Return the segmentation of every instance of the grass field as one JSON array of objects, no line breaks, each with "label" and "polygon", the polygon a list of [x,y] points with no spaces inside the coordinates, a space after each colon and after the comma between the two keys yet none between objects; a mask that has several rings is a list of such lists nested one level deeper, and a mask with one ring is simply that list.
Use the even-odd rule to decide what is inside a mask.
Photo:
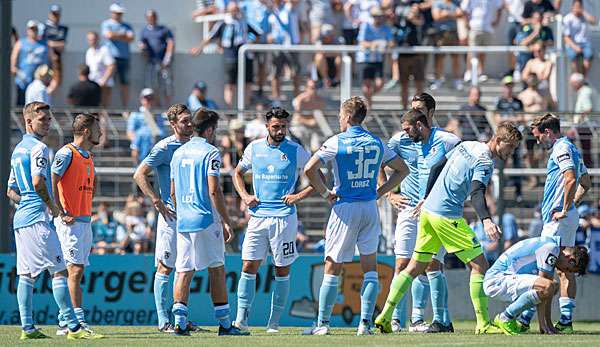
[{"label": "grass field", "polygon": [[[190,337],[176,337],[159,333],[153,327],[105,326],[98,326],[95,330],[106,335],[106,339],[80,342],[92,346],[183,346],[188,345],[217,346],[274,346],[279,347],[303,345],[312,347],[319,346],[335,347],[340,346],[384,346],[388,345],[413,346],[511,346],[543,347],[556,346],[600,346],[600,322],[577,322],[575,327],[579,333],[572,335],[560,335],[548,336],[536,334],[526,334],[519,336],[494,335],[480,336],[473,335],[474,322],[460,322],[455,324],[457,332],[453,334],[428,335],[412,333],[404,333],[388,335],[363,336],[359,337],[355,336],[355,329],[345,328],[333,329],[333,334],[329,336],[300,336],[302,328],[283,328],[281,333],[277,335],[266,335],[264,328],[252,328],[252,336],[246,337],[217,337],[215,327],[208,327],[212,332],[194,334]],[[13,326],[0,326],[0,346],[9,346],[20,344],[19,337],[19,327]],[[39,346],[64,345],[67,340],[63,337],[52,336],[51,339],[28,341],[28,344]],[[43,326],[44,332],[54,334],[55,326]]]}]

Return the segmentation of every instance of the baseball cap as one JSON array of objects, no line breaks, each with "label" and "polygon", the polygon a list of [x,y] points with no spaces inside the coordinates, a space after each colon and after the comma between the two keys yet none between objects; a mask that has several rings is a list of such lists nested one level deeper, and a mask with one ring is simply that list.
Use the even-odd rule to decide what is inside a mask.
[{"label": "baseball cap", "polygon": [[507,75],[502,79],[502,83],[503,85],[514,84],[514,81],[513,76],[509,75]]},{"label": "baseball cap", "polygon": [[194,89],[206,90],[207,88],[207,86],[205,82],[203,81],[197,81],[193,86]]},{"label": "baseball cap", "polygon": [[109,8],[110,12],[119,13],[125,13],[126,11],[125,7],[124,7],[117,3],[113,3]]},{"label": "baseball cap", "polygon": [[55,13],[60,13],[61,11],[61,6],[57,4],[54,4],[50,6],[50,12]]},{"label": "baseball cap", "polygon": [[151,95],[154,95],[154,90],[151,88],[144,88],[140,93],[140,98],[142,98],[147,97]]},{"label": "baseball cap", "polygon": [[40,23],[36,20],[35,20],[32,19],[27,22],[27,28],[33,28],[35,27],[37,29]]}]

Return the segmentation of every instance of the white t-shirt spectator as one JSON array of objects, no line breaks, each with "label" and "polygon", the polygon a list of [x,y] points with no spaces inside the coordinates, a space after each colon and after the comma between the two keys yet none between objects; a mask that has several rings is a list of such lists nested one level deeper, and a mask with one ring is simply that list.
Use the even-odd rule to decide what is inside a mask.
[{"label": "white t-shirt spectator", "polygon": [[564,35],[568,36],[577,44],[585,43],[589,42],[588,33],[588,25],[585,18],[575,16],[573,13],[569,13],[563,18],[564,30]]},{"label": "white t-shirt spectator", "polygon": [[461,4],[461,9],[469,15],[469,28],[472,30],[482,31],[486,32],[493,33],[492,23],[496,18],[496,13],[503,5],[502,0],[463,0]]},{"label": "white t-shirt spectator", "polygon": [[[113,65],[115,61],[109,50],[107,46],[102,45],[97,48],[90,47],[86,52],[86,56],[85,61],[90,70],[88,78],[93,81],[99,84],[106,71],[109,65]],[[114,86],[114,81],[112,75],[108,80],[105,86],[110,87]]]},{"label": "white t-shirt spectator", "polygon": [[368,23],[372,22],[372,17],[370,13],[371,8],[375,6],[381,6],[381,1],[377,0],[353,0],[353,6],[359,8],[359,13],[358,17],[361,23]]},{"label": "white t-shirt spectator", "polygon": [[523,15],[524,5],[526,1],[527,0],[504,0],[506,7],[508,11],[508,21],[510,22],[514,22],[521,23],[523,22],[522,13]]},{"label": "white t-shirt spectator", "polygon": [[49,105],[51,105],[50,97],[47,91],[47,87],[39,79],[35,79],[32,83],[29,84],[26,90],[25,97],[25,105],[35,101],[39,102],[43,102]]}]

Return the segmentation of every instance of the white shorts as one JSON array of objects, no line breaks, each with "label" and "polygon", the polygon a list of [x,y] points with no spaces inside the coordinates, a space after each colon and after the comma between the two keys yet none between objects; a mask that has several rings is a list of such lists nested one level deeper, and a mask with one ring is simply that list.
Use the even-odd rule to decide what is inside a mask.
[{"label": "white shorts", "polygon": [[561,246],[568,247],[573,247],[575,244],[576,234],[579,224],[579,216],[577,210],[573,208],[568,213],[566,217],[558,221],[552,221],[548,223],[544,224],[542,231],[541,236],[546,236],[550,237],[555,236],[560,236],[561,240],[560,239]]},{"label": "white shorts", "polygon": [[90,222],[75,221],[72,225],[67,225],[59,218],[54,218],[54,224],[62,246],[63,256],[66,264],[77,264],[87,266],[89,266],[89,257],[93,244],[93,235]]},{"label": "white shorts", "polygon": [[38,222],[34,224],[23,228],[15,229],[14,233],[15,237],[17,257],[17,275],[22,275],[29,274],[35,278],[46,269],[52,274],[56,272],[64,271],[66,268],[62,254],[61,245],[55,230],[46,222]]},{"label": "white shorts", "polygon": [[177,243],[176,220],[166,221],[163,216],[159,213],[157,224],[157,231],[155,251],[155,266],[158,266],[159,262],[170,268],[174,268],[175,266],[177,254]]},{"label": "white shorts", "polygon": [[487,296],[493,298],[506,302],[513,302],[524,293],[532,289],[536,280],[540,277],[532,274],[527,274],[505,275],[501,273],[493,274],[494,273],[489,273],[485,276],[483,285],[484,291]]},{"label": "white shorts", "polygon": [[[412,217],[413,208],[406,208],[398,213],[395,231],[394,246],[394,252],[397,258],[404,258],[411,259],[415,247],[418,229],[419,220]],[[444,264],[444,258],[447,253],[444,247],[442,246],[437,254],[433,258],[437,260],[442,264]]]},{"label": "white shorts", "polygon": [[208,267],[216,267],[224,265],[224,254],[225,250],[222,226],[220,223],[214,223],[206,229],[197,232],[187,233],[177,233],[177,254],[175,267],[177,272],[197,271],[201,271]]},{"label": "white shorts", "polygon": [[242,260],[265,260],[270,249],[273,256],[273,262],[276,267],[283,267],[291,265],[298,256],[295,243],[298,227],[297,214],[293,214],[285,217],[251,217],[247,227],[242,248]]},{"label": "white shorts", "polygon": [[336,263],[351,262],[355,253],[355,247],[360,255],[369,255],[377,252],[381,228],[379,216],[378,207],[375,200],[371,201],[349,202],[333,205],[327,226],[325,239],[325,259],[330,258]]}]

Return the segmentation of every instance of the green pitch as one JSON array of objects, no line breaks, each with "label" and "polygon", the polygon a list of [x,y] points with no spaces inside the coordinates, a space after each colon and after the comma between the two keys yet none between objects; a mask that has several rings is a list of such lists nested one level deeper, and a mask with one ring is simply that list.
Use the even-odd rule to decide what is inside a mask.
[{"label": "green pitch", "polygon": [[[332,329],[332,336],[300,336],[302,328],[283,328],[279,335],[267,335],[264,328],[252,328],[253,335],[248,337],[217,337],[215,327],[207,327],[211,333],[196,333],[189,337],[177,337],[158,333],[154,327],[98,326],[95,330],[107,336],[104,340],[84,341],[85,345],[94,346],[171,346],[200,345],[213,347],[220,346],[270,346],[279,347],[303,345],[312,347],[317,346],[335,347],[356,346],[429,346],[433,347],[442,346],[511,346],[543,347],[558,346],[598,346],[600,342],[600,322],[576,322],[575,327],[578,333],[573,335],[563,335],[547,336],[536,334],[526,334],[519,336],[494,335],[478,336],[473,335],[474,322],[459,322],[454,324],[457,332],[453,334],[428,335],[413,333],[406,333],[356,337],[354,329],[346,328]],[[9,346],[20,344],[19,337],[20,332],[18,326],[0,326],[0,345]],[[30,345],[41,346],[66,345],[66,337],[52,336],[51,339],[29,341]],[[55,334],[55,326],[42,326],[43,330],[48,334]],[[537,328],[535,321],[533,327]]]}]

